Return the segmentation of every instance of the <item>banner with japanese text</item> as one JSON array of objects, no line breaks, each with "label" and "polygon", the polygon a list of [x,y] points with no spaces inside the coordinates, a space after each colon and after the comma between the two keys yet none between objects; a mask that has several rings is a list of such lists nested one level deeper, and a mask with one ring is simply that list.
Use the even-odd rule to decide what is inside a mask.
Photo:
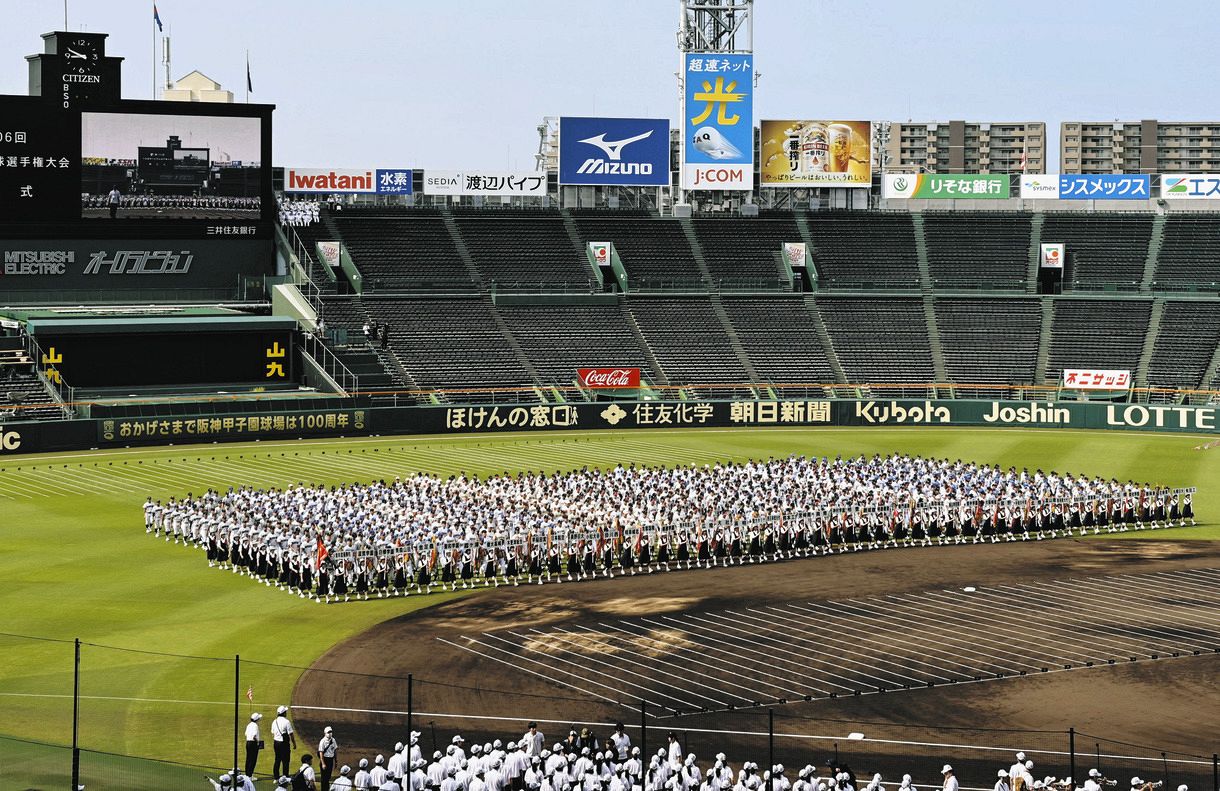
[{"label": "banner with japanese text", "polygon": [[751,190],[753,186],[753,54],[686,53],[684,59],[684,82],[682,164],[682,187],[686,189]]},{"label": "banner with japanese text", "polygon": [[1020,177],[1020,198],[1025,199],[1079,200],[1148,200],[1151,196],[1151,177],[1147,174],[1027,174]]},{"label": "banner with japanese text", "polygon": [[500,404],[358,408],[343,410],[296,410],[284,414],[134,417],[0,424],[0,456],[96,447],[232,442],[279,438],[338,437],[546,431],[572,429],[755,428],[797,426],[1026,427],[1220,433],[1220,406],[1069,401],[796,399],[790,400],[741,399],[717,401],[628,401],[552,404]]},{"label": "banner with japanese text", "polygon": [[399,168],[387,169],[326,169],[285,167],[284,191],[295,193],[354,194],[412,194],[412,170]]},{"label": "banner with japanese text", "polygon": [[777,187],[871,187],[871,122],[865,121],[790,120],[762,120],[760,124],[760,185]]},{"label": "banner with japanese text", "polygon": [[1160,197],[1167,200],[1176,199],[1207,199],[1220,200],[1220,174],[1187,174],[1175,173],[1160,175]]},{"label": "banner with japanese text", "polygon": [[1063,387],[1071,389],[1086,390],[1121,391],[1128,390],[1132,384],[1132,379],[1129,370],[1109,369],[1064,369]]},{"label": "banner with japanese text", "polygon": [[1009,199],[1010,195],[1009,175],[1005,174],[925,174],[886,174],[883,181],[883,198],[890,199],[981,200]]},{"label": "banner with japanese text", "polygon": [[545,196],[547,192],[547,175],[543,172],[459,171],[429,170],[424,171],[424,194],[435,195],[470,196],[476,195],[491,196]]}]

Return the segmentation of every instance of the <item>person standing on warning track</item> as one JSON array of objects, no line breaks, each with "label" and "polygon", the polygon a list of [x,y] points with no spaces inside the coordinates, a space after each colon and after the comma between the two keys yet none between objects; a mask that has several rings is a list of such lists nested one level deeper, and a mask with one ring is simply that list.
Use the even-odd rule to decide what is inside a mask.
[{"label": "person standing on warning track", "polygon": [[325,726],[324,735],[318,745],[318,754],[321,772],[320,787],[321,791],[329,791],[331,781],[335,768],[337,752],[339,745],[333,734],[332,726]]},{"label": "person standing on warning track", "polygon": [[287,717],[288,708],[282,705],[277,708],[277,715],[271,726],[271,733],[273,741],[274,763],[272,776],[278,777],[291,774],[291,751],[296,749],[295,731],[290,721]]},{"label": "person standing on warning track", "polygon": [[529,722],[527,731],[523,736],[520,743],[528,757],[537,757],[541,755],[545,742],[545,737],[538,729],[537,722]]}]

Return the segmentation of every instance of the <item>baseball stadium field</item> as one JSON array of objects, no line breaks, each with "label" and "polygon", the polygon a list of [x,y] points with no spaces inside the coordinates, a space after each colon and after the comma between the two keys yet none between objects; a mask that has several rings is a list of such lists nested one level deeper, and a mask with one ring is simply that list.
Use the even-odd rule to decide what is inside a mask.
[{"label": "baseball stadium field", "polygon": [[[79,744],[88,750],[212,768],[231,764],[235,695],[240,718],[290,702],[304,741],[316,743],[323,724],[334,724],[345,748],[383,751],[404,734],[405,674],[419,678],[414,711],[439,740],[454,732],[513,735],[531,718],[557,739],[568,723],[640,722],[637,699],[659,702],[650,715],[658,728],[685,729],[703,753],[715,752],[731,730],[747,741],[767,728],[766,717],[748,711],[757,700],[776,704],[786,732],[813,735],[863,730],[895,736],[915,724],[948,728],[1074,727],[1182,752],[1212,754],[1215,738],[1186,711],[1220,707],[1213,681],[1220,664],[1216,605],[1207,592],[1211,571],[1220,568],[1220,526],[1214,523],[1220,468],[1207,438],[1175,434],[998,429],[861,428],[613,432],[272,442],[56,454],[0,460],[0,502],[6,538],[0,544],[0,656],[1,735],[32,742],[10,748],[0,777],[36,778],[47,747],[71,742],[74,637],[81,638]],[[627,463],[671,465],[780,456],[890,453],[894,451],[1198,488],[1195,504],[1201,526],[1051,541],[872,551],[736,568],[322,605],[208,565],[200,551],[145,535],[142,502],[212,487],[375,480],[422,470],[437,473],[556,470]],[[1014,634],[997,619],[1063,580],[1074,581],[1061,606],[1032,608],[1063,619]],[[840,648],[844,669],[801,670],[794,657],[755,641],[768,634]],[[952,673],[920,649],[973,631],[980,630]],[[868,633],[834,620],[843,601],[867,611],[877,625]],[[1085,633],[1118,663],[1088,661],[1070,637]],[[783,691],[836,688],[836,698],[778,704]],[[1012,645],[1037,645],[1044,669],[1011,662]],[[741,653],[741,665],[689,659],[726,646]],[[1123,645],[1122,636],[1148,627],[1153,648]],[[961,597],[965,587],[999,596],[993,604]],[[630,651],[607,642],[610,628],[629,638]],[[710,712],[670,719],[666,706]],[[1140,620],[1155,604],[1160,626]],[[581,665],[581,676],[564,672],[563,663]],[[647,680],[624,686],[621,674]]]}]

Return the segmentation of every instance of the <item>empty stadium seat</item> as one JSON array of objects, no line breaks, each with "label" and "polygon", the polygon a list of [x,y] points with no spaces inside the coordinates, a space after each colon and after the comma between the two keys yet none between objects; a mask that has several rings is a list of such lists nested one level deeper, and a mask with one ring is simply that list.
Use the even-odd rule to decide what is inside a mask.
[{"label": "empty stadium seat", "polygon": [[1150,387],[1193,389],[1201,386],[1203,376],[1220,340],[1220,303],[1209,301],[1169,301],[1165,303],[1147,374],[1147,382]]},{"label": "empty stadium seat", "polygon": [[[1041,322],[1041,304],[1035,299],[936,299],[934,306],[947,377],[950,382],[974,384],[1028,384],[1034,381],[1038,356]],[[977,391],[975,395],[997,395],[1007,388],[999,388],[995,391]]]},{"label": "empty stadium seat", "polygon": [[1048,383],[1060,381],[1063,368],[1123,369],[1136,371],[1148,328],[1151,311],[1151,300],[1112,300],[1056,299],[1055,303],[1048,365],[1046,376]]},{"label": "empty stadium seat", "polygon": [[1079,289],[1107,289],[1129,291],[1138,290],[1143,274],[1153,227],[1153,217],[1149,214],[1084,213],[1046,213],[1040,239],[1045,243],[1064,243],[1067,262],[1064,273],[1065,285]]},{"label": "empty stadium seat", "polygon": [[816,328],[816,320],[800,296],[767,298],[753,297],[725,297],[722,303],[741,345],[759,378],[764,382],[802,384],[834,383],[836,378]]},{"label": "empty stadium seat", "polygon": [[816,302],[848,381],[854,383],[931,383],[935,378],[927,324],[921,299],[890,297],[885,298],[831,297],[820,296]]},{"label": "empty stadium seat", "polygon": [[924,212],[923,219],[930,277],[934,288],[974,289],[983,288],[1020,290],[1024,288],[1028,273],[1030,250],[1031,214],[1025,213],[976,212]]},{"label": "empty stadium seat", "polygon": [[671,385],[711,383],[740,383],[748,381],[749,377],[729,342],[725,328],[716,314],[709,298],[633,298],[626,303],[650,348]]},{"label": "empty stadium seat", "polygon": [[628,276],[630,289],[693,288],[704,288],[701,274],[680,222],[671,218],[657,218],[645,215],[631,214],[622,217],[619,212],[574,213],[574,220],[583,242],[613,242]]},{"label": "empty stadium seat", "polygon": [[781,272],[778,260],[782,253],[782,243],[802,240],[794,219],[789,218],[738,218],[694,219],[692,223],[713,283],[726,287],[752,286],[757,288],[774,289],[780,286]]},{"label": "empty stadium seat", "polygon": [[904,212],[827,212],[808,214],[807,224],[814,249],[813,253],[819,288],[879,288],[912,289],[919,287],[918,262],[911,214]]},{"label": "empty stadium seat", "polygon": [[536,210],[525,213],[515,213],[499,210],[457,214],[456,222],[469,253],[484,279],[499,289],[514,290],[532,290],[544,288],[591,291],[595,284],[594,275],[586,256],[569,235],[561,214],[555,211]]},{"label": "empty stadium seat", "polygon": [[1220,215],[1189,215],[1173,214],[1166,217],[1163,239],[1153,280],[1153,288],[1206,290],[1214,292],[1220,290]]}]

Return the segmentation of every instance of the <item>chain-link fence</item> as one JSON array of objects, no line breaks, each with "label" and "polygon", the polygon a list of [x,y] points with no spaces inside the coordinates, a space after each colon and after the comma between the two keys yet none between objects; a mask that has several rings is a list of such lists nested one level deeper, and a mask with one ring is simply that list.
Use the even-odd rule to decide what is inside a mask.
[{"label": "chain-link fence", "polygon": [[1033,777],[1071,778],[1080,786],[1089,769],[1097,769],[1126,791],[1131,777],[1160,782],[1170,791],[1185,783],[1193,791],[1220,791],[1216,757],[1211,750],[1186,751],[1194,737],[1172,750],[1070,730],[1026,730],[806,716],[810,706],[759,706],[681,716],[642,705],[625,706],[617,689],[596,690],[603,697],[487,688],[444,677],[444,668],[432,669],[436,677],[378,675],[326,669],[326,657],[310,669],[237,657],[206,657],[0,634],[0,652],[7,660],[0,673],[6,737],[0,737],[0,789],[71,788],[75,743],[77,781],[88,789],[209,789],[205,777],[246,766],[245,730],[252,713],[261,713],[260,734],[267,746],[256,759],[254,776],[267,779],[273,767],[270,726],[278,705],[289,704],[298,737],[290,766],[295,769],[303,752],[315,753],[324,726],[333,726],[340,745],[339,764],[390,753],[414,729],[426,758],[443,751],[461,734],[467,746],[520,739],[530,721],[537,722],[548,749],[569,740],[608,747],[616,723],[648,757],[668,748],[672,732],[683,754],[694,753],[705,770],[722,751],[735,768],[750,760],[764,767],[782,762],[791,780],[800,767],[812,765],[825,777],[830,765],[851,767],[862,784],[878,772],[892,788],[905,773],[922,789],[941,787],[941,765],[951,763],[963,789],[992,789],[998,769],[1011,765],[1018,750],[1034,761]]}]

